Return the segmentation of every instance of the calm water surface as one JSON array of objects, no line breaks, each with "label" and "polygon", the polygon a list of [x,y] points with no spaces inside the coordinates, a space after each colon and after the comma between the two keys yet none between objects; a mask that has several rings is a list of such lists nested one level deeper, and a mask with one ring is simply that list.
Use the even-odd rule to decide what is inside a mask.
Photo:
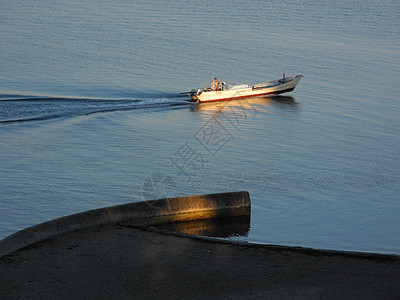
[{"label": "calm water surface", "polygon": [[[217,4],[211,1],[119,1],[118,5],[104,1],[89,2],[75,1],[20,1],[0,2],[0,239],[26,227],[54,218],[90,209],[142,200],[158,196],[175,196],[243,190],[251,192],[252,212],[249,231],[229,238],[254,242],[400,254],[400,107],[399,103],[400,35],[400,4],[396,1],[223,1]],[[305,75],[296,90],[286,96],[193,106],[180,92],[207,85],[215,75],[226,82],[253,84],[278,78],[284,73]]]}]

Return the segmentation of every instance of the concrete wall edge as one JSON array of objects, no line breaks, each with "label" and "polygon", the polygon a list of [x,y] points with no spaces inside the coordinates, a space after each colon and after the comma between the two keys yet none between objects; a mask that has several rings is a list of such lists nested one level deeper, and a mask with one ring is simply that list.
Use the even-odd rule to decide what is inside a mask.
[{"label": "concrete wall edge", "polygon": [[186,221],[200,219],[235,216],[250,214],[250,197],[248,192],[244,191],[234,192],[170,198],[151,200],[118,205],[86,211],[58,218],[29,227],[19,231],[1,240],[0,241],[0,257],[11,253],[38,242],[64,234],[87,228],[104,225],[119,223],[128,223],[134,225],[153,225],[162,223]]}]

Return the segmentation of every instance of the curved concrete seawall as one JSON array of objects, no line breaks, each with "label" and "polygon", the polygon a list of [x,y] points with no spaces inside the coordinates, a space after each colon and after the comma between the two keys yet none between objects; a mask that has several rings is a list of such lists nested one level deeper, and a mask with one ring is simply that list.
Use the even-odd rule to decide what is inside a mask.
[{"label": "curved concrete seawall", "polygon": [[117,223],[124,223],[134,225],[150,225],[174,222],[213,218],[245,215],[250,214],[250,199],[248,191],[213,194],[162,199],[138,202],[114,206],[92,210],[63,217],[39,224],[25,229],[15,233],[0,241],[0,257],[18,250],[29,245],[60,235],[82,229],[96,226]]}]

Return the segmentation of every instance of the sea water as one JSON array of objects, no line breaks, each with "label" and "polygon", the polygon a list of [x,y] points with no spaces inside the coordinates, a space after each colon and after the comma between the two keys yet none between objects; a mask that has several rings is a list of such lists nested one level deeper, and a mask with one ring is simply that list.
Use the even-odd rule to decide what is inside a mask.
[{"label": "sea water", "polygon": [[[243,234],[231,234],[230,239],[254,242],[321,248],[400,254],[400,89],[399,85],[400,53],[400,5],[398,1],[383,0],[325,1],[160,1],[21,1],[0,1],[0,239],[31,225],[55,218],[95,208],[155,198],[246,190],[250,192],[252,207],[249,229]],[[209,104],[190,104],[181,92],[208,85],[214,77],[232,84],[255,84],[279,78],[283,75],[305,75],[294,92],[284,96]]]}]

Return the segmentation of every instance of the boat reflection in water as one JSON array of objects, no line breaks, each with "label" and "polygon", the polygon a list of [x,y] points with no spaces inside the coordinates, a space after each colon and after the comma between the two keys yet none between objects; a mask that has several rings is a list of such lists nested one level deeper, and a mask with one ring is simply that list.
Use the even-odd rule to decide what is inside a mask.
[{"label": "boat reflection in water", "polygon": [[194,112],[199,112],[211,115],[221,113],[227,111],[249,111],[257,109],[262,109],[268,107],[276,107],[282,110],[290,112],[295,112],[298,110],[299,106],[294,97],[290,96],[274,95],[264,97],[258,97],[227,101],[215,102],[207,102],[195,104],[193,106],[191,109]]},{"label": "boat reflection in water", "polygon": [[262,99],[266,100],[269,100],[269,104],[283,108],[283,109],[288,108],[296,108],[298,107],[298,103],[296,102],[295,98],[291,96],[286,96],[276,95],[274,96],[270,96]]},{"label": "boat reflection in water", "polygon": [[223,238],[238,237],[243,236],[247,236],[250,229],[250,215],[244,215],[246,216],[241,216],[222,218],[208,219],[185,222],[170,223],[166,224],[154,225],[155,229],[171,232],[203,236]]}]

